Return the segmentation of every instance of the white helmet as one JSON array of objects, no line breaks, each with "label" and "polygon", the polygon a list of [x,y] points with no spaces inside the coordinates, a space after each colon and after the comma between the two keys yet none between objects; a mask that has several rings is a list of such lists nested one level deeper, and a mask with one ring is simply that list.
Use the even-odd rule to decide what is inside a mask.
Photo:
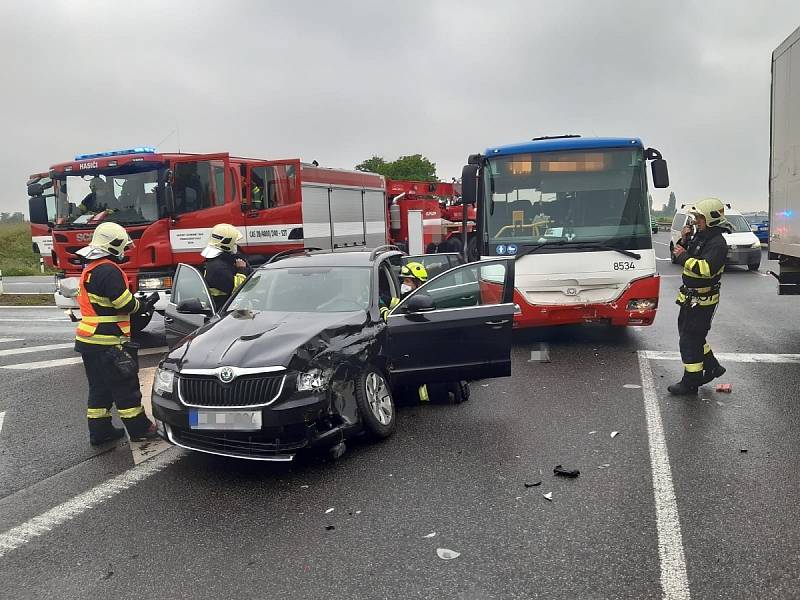
[{"label": "white helmet", "polygon": [[237,242],[242,239],[242,234],[235,226],[225,223],[221,223],[212,228],[208,244],[201,254],[204,258],[215,258],[224,252],[231,253],[236,252],[237,246]]},{"label": "white helmet", "polygon": [[95,259],[110,256],[118,259],[122,257],[127,249],[133,247],[133,243],[128,233],[122,226],[117,223],[111,222],[103,222],[95,228],[90,244],[75,253],[88,259]]}]

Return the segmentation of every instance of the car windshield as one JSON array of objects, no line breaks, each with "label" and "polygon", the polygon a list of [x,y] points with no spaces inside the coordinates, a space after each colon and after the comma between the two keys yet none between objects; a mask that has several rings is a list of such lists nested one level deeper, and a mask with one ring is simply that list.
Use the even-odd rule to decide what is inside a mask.
[{"label": "car windshield", "polygon": [[102,221],[111,221],[126,225],[153,222],[166,214],[163,199],[163,192],[159,183],[159,170],[151,168],[134,172],[115,172],[68,175],[57,182],[57,218],[59,224],[96,224]]},{"label": "car windshield", "polygon": [[565,249],[565,243],[600,243],[622,249],[651,248],[649,205],[647,195],[644,155],[640,149],[575,151],[522,154],[489,159],[484,181],[488,206],[483,212],[490,245],[544,245],[541,251],[549,251],[547,245],[552,241],[554,251]]},{"label": "car windshield", "polygon": [[370,298],[370,289],[371,267],[286,267],[260,270],[254,273],[232,300],[227,309],[229,312],[237,310],[326,313],[331,312],[348,312],[368,309]]},{"label": "car windshield", "polygon": [[733,232],[751,232],[752,230],[750,223],[741,215],[726,215],[727,220],[730,222],[733,228]]}]

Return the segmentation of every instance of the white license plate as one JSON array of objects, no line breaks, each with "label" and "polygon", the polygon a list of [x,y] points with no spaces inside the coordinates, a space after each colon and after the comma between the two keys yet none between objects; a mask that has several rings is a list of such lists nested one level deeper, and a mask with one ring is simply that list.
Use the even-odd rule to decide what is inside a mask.
[{"label": "white license plate", "polygon": [[261,411],[249,411],[239,410],[235,411],[205,410],[191,409],[189,415],[189,423],[191,429],[225,430],[248,431],[253,431],[260,430],[262,425],[262,415]]}]

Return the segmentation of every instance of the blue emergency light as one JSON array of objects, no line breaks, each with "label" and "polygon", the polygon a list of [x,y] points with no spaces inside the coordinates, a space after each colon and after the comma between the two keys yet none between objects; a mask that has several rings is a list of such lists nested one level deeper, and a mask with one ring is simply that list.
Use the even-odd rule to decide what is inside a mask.
[{"label": "blue emergency light", "polygon": [[127,149],[104,152],[79,155],[75,157],[76,161],[99,158],[132,154],[151,154],[155,153],[155,147],[137,147],[135,148]]}]

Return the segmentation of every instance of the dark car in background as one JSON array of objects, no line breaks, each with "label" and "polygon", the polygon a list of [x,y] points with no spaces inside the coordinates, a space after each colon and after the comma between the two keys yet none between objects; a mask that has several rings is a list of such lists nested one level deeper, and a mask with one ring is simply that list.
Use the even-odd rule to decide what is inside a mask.
[{"label": "dark car in background", "polygon": [[291,460],[298,451],[314,447],[332,447],[362,432],[376,439],[391,435],[396,423],[394,395],[399,388],[429,383],[510,376],[514,260],[496,259],[450,267],[450,257],[441,261],[442,272],[400,301],[383,321],[379,309],[400,296],[397,270],[404,257],[399,251],[377,249],[371,252],[322,253],[306,252],[276,260],[256,270],[217,314],[200,272],[186,264],[178,266],[165,321],[170,342],[180,340],[160,364],[153,382],[152,407],[160,434],[171,443],[194,451],[255,460]]}]

